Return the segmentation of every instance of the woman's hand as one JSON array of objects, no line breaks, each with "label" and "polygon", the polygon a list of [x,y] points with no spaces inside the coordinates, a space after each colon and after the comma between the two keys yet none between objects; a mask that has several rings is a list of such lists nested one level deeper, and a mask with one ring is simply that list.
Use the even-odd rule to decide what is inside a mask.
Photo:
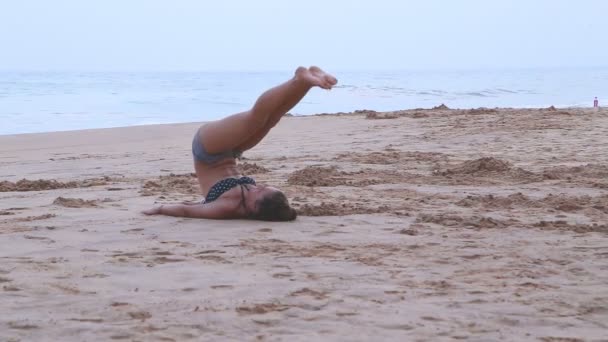
[{"label": "woman's hand", "polygon": [[164,206],[162,205],[158,205],[160,206],[156,206],[151,209],[146,210],[142,211],[143,214],[148,215],[157,215],[161,214],[161,208]]}]

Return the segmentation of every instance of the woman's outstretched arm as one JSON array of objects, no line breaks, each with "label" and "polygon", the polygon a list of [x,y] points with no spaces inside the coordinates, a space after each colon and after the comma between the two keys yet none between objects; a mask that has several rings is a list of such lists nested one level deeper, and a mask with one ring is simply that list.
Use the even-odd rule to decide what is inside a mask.
[{"label": "woman's outstretched arm", "polygon": [[238,208],[235,208],[233,203],[228,203],[225,201],[217,201],[207,204],[185,205],[187,204],[162,205],[143,211],[143,214],[148,215],[162,215],[180,217],[214,219],[230,219],[239,218],[240,216]]}]

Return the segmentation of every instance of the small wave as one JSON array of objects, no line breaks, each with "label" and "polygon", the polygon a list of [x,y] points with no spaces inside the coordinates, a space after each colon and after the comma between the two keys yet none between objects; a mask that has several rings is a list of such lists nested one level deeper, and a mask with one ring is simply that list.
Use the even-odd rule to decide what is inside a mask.
[{"label": "small wave", "polygon": [[537,92],[532,90],[521,89],[517,91],[519,92],[518,93],[530,95],[536,95],[541,94]]},{"label": "small wave", "polygon": [[420,91],[422,92],[417,92],[414,94],[419,95],[424,95],[435,96],[439,97],[443,95],[444,94],[433,93],[435,92]]},{"label": "small wave", "polygon": [[386,86],[378,88],[382,90],[393,91],[400,91],[405,90],[405,89],[401,87],[389,86]]},{"label": "small wave", "polygon": [[500,92],[505,93],[517,94],[519,92],[515,91],[514,91],[506,89],[500,88],[496,88],[496,90]]},{"label": "small wave", "polygon": [[358,87],[354,85],[344,84],[346,85],[338,85],[333,88],[337,89],[357,89]]},{"label": "small wave", "polygon": [[455,93],[458,95],[465,96],[482,97],[490,97],[487,95],[483,94],[483,92],[464,92],[462,93]]}]

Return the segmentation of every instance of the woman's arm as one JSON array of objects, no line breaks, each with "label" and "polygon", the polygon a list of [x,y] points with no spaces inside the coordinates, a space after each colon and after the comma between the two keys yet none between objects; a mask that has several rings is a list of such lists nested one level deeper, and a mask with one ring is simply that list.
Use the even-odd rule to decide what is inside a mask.
[{"label": "woman's arm", "polygon": [[237,208],[225,201],[218,200],[211,203],[205,204],[187,205],[183,204],[169,205],[160,205],[148,210],[143,211],[143,214],[148,215],[162,215],[180,217],[214,219],[223,219],[240,218],[240,214]]}]

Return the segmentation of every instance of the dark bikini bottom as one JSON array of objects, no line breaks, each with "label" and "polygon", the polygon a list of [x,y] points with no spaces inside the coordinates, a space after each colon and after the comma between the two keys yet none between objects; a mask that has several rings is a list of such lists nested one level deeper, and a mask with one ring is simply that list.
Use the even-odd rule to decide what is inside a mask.
[{"label": "dark bikini bottom", "polygon": [[221,160],[228,158],[240,158],[243,152],[234,150],[222,152],[224,153],[212,154],[207,152],[201,140],[201,136],[198,129],[192,141],[192,152],[194,159],[201,162],[205,164],[213,164]]}]

